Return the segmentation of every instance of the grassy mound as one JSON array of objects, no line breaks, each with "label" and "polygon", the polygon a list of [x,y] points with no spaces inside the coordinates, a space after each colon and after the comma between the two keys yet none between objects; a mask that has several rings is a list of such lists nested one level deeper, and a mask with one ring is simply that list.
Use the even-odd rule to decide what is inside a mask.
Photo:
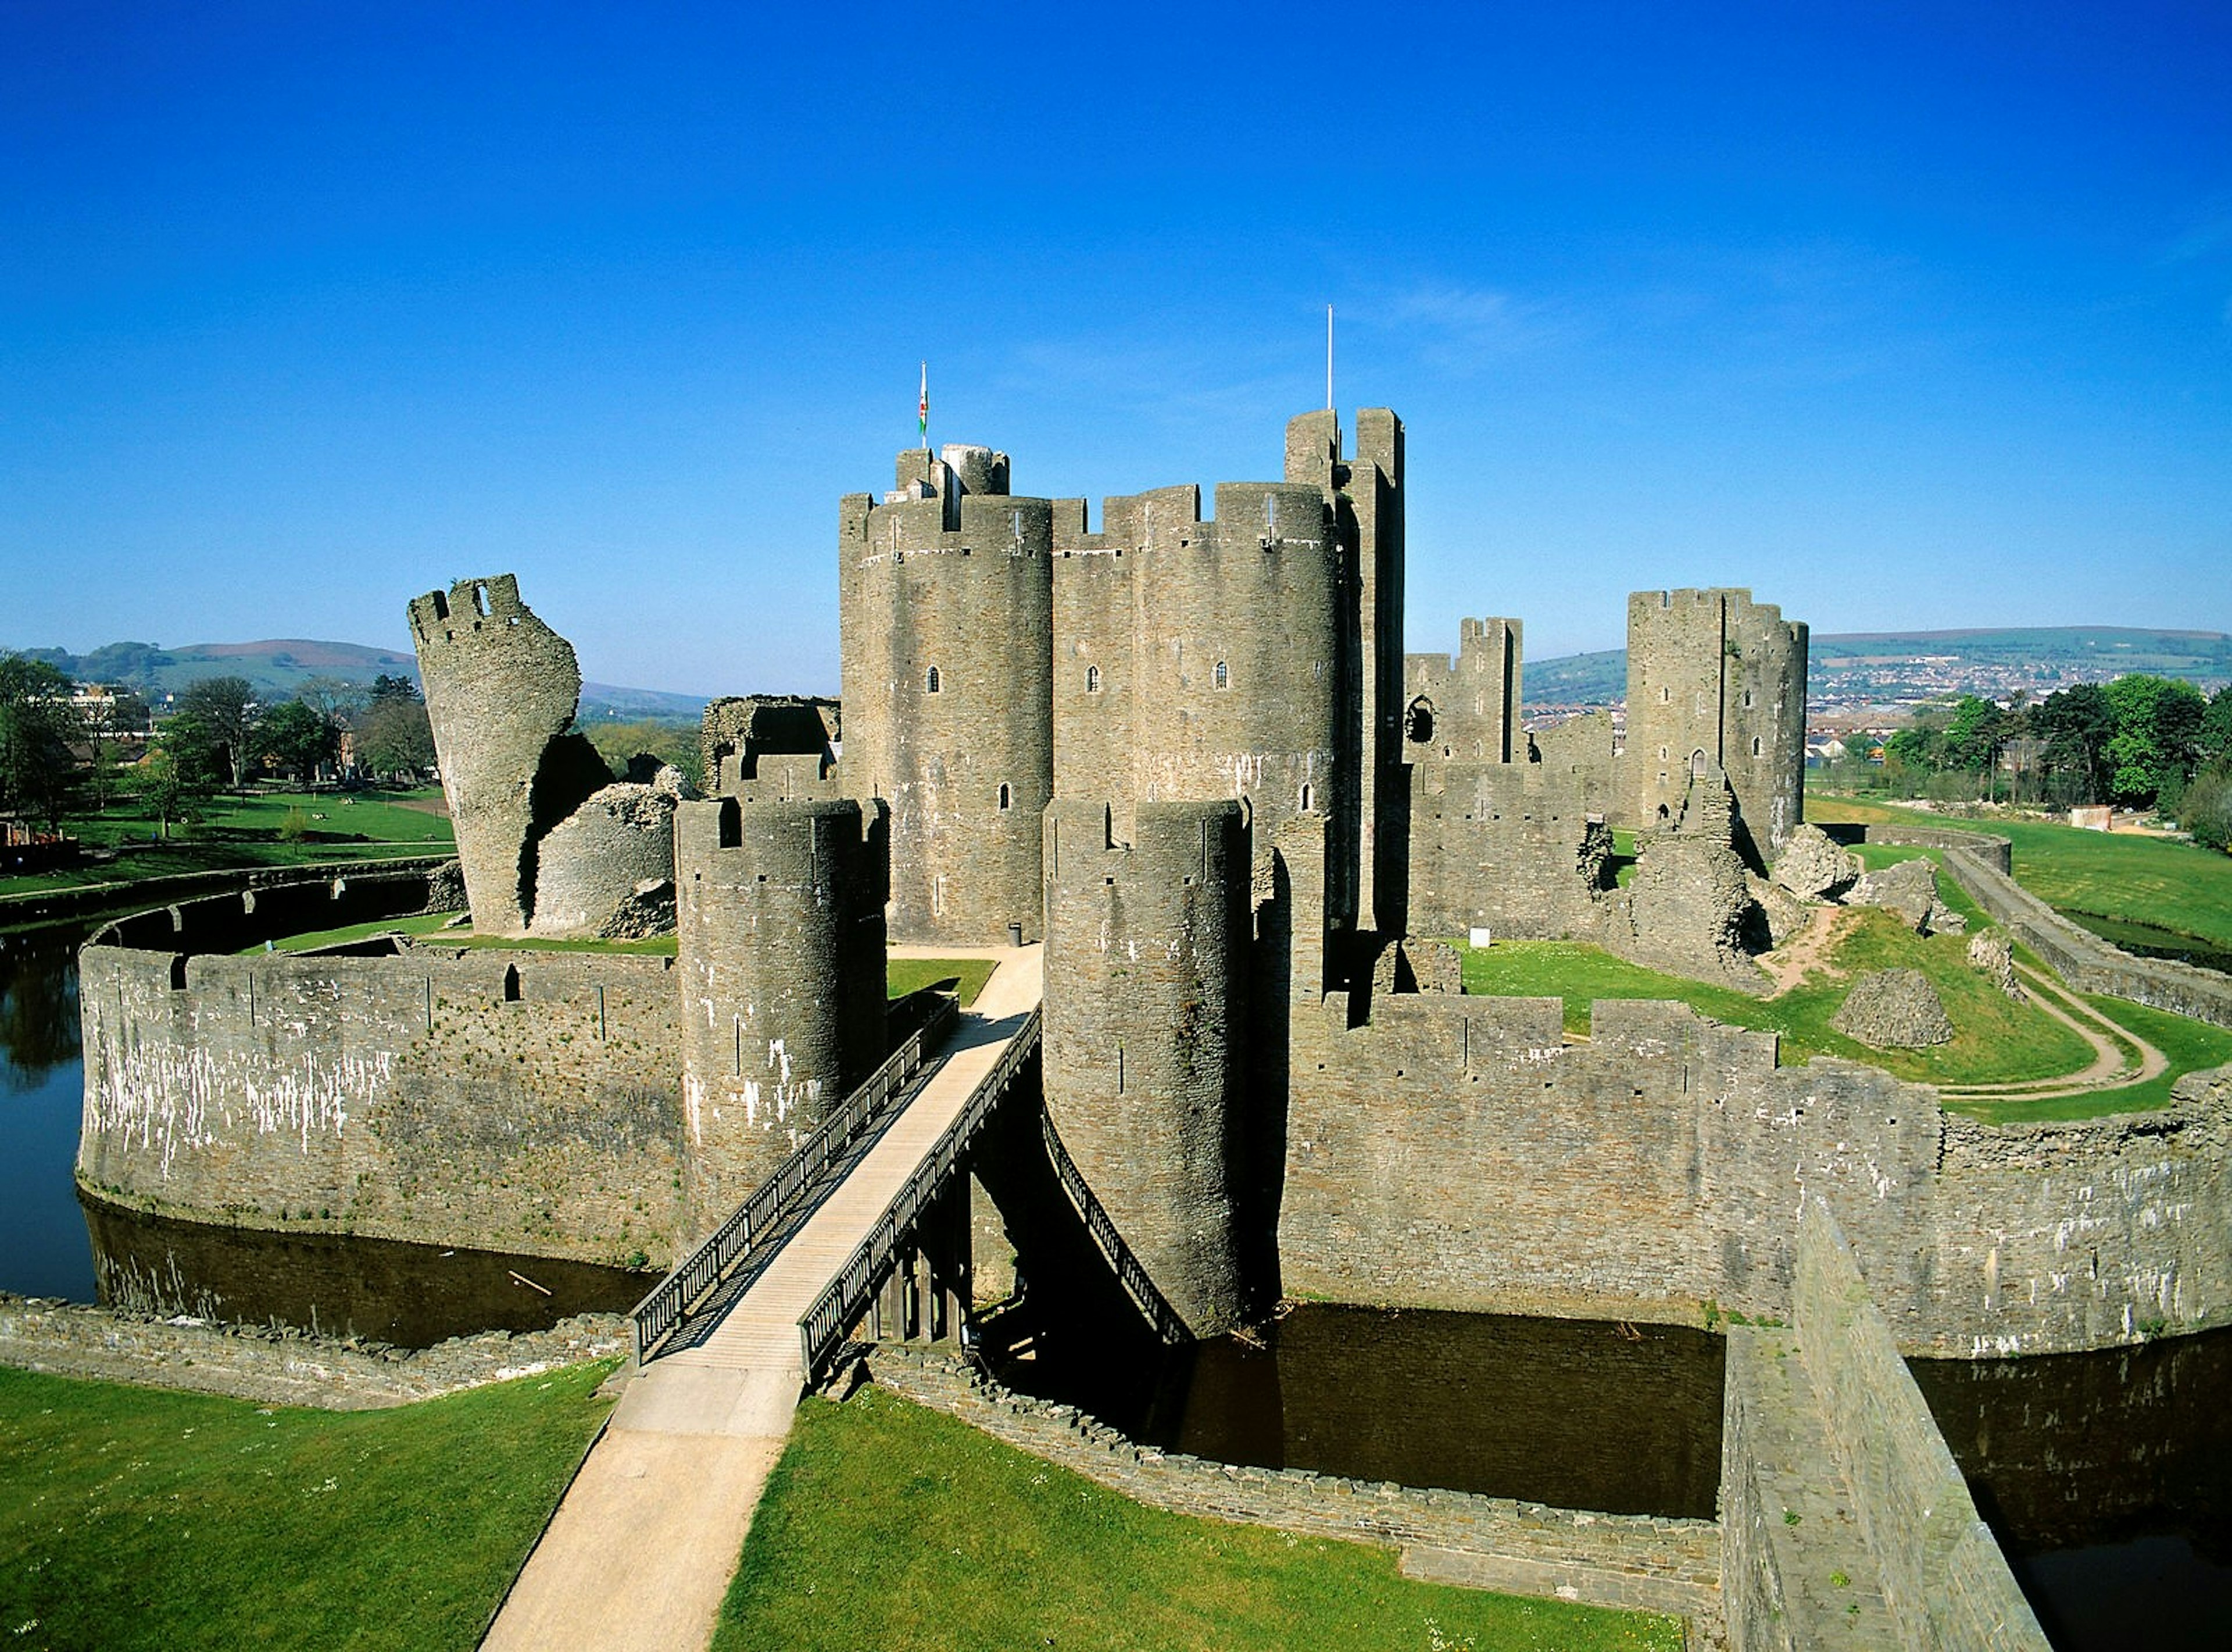
[{"label": "grassy mound", "polygon": [[0,1370],[0,1622],[12,1647],[180,1652],[191,1649],[468,1649],[474,1645],[559,1497],[608,1405],[593,1393],[610,1367],[583,1366],[393,1409],[335,1414]]},{"label": "grassy mound", "polygon": [[1149,1508],[873,1387],[844,1404],[807,1400],[754,1521],[713,1642],[717,1652],[1016,1647],[1235,1652],[1262,1649],[1679,1649],[1682,1629],[1676,1620],[1407,1582],[1398,1576],[1393,1552],[1181,1516]]}]

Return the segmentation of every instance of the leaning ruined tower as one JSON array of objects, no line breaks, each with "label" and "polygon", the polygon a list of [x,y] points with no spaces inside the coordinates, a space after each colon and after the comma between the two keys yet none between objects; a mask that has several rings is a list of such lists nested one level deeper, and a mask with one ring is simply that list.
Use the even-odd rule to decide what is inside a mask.
[{"label": "leaning ruined tower", "polygon": [[1647,831],[1678,818],[1692,778],[1716,768],[1724,772],[1736,804],[1736,847],[1753,864],[1771,863],[1801,819],[1808,637],[1804,623],[1783,620],[1778,606],[1754,603],[1749,590],[1683,589],[1632,593],[1629,602],[1627,729],[1619,792],[1625,824]]},{"label": "leaning ruined tower", "polygon": [[838,774],[853,797],[887,801],[891,813],[891,935],[894,940],[961,945],[1040,938],[1040,816],[1053,790],[1051,506],[1047,500],[1009,496],[1008,457],[985,448],[950,445],[937,458],[917,450],[899,456],[896,488],[879,502],[865,493],[846,496],[840,508],[840,584],[844,748]]}]

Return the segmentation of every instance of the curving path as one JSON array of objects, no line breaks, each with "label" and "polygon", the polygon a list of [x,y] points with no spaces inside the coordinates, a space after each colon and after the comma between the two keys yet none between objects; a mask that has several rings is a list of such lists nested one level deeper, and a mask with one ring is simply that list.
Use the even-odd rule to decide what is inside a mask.
[{"label": "curving path", "polygon": [[[2067,1026],[2093,1047],[2095,1058],[2086,1068],[2055,1079],[1974,1085],[1941,1085],[1941,1094],[1951,1098],[2041,1100],[2143,1083],[2160,1075],[2169,1066],[2169,1058],[2160,1050],[2048,981],[2042,972],[2028,966],[2018,966],[2018,972],[2031,988],[2034,1003],[2046,1014]],[[2123,1048],[2125,1044],[2137,1049],[2139,1061],[2135,1068]]]}]

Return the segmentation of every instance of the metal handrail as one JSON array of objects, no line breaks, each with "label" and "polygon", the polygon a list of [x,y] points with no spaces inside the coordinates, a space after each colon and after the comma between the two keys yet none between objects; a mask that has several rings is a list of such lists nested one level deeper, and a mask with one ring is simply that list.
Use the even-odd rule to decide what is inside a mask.
[{"label": "metal handrail", "polygon": [[826,1119],[712,1234],[672,1270],[632,1311],[637,1361],[639,1365],[686,1318],[689,1310],[728,1274],[734,1264],[749,1254],[756,1241],[785,1219],[804,1195],[914,1077],[931,1051],[950,1032],[959,1015],[957,1000],[944,999],[929,1019]]},{"label": "metal handrail", "polygon": [[1192,1340],[1191,1331],[1161,1292],[1148,1273],[1132,1251],[1065,1148],[1049,1113],[1041,1112],[1042,1137],[1060,1183],[1093,1241],[1122,1285],[1165,1343],[1178,1346]]},{"label": "metal handrail", "polygon": [[890,1272],[899,1249],[958,1163],[992,1109],[1009,1090],[1022,1066],[1039,1049],[1043,1011],[1035,1008],[964,1106],[799,1322],[804,1375],[810,1383]]}]

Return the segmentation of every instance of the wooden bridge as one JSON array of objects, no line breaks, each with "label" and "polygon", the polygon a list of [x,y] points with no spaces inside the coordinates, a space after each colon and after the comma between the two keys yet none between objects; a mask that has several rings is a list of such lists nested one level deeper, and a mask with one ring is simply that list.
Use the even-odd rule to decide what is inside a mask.
[{"label": "wooden bridge", "polygon": [[824,1179],[786,1170],[792,1193],[769,1196],[764,1189],[638,1309],[639,1349],[646,1357],[483,1641],[488,1649],[704,1648],[767,1474],[780,1454],[799,1396],[905,1258],[952,1203],[940,1199],[976,1130],[1039,1050],[1042,951],[1037,946],[987,952],[999,961],[990,980],[938,1052],[903,1050],[840,1111],[858,1117],[801,1148]]}]

